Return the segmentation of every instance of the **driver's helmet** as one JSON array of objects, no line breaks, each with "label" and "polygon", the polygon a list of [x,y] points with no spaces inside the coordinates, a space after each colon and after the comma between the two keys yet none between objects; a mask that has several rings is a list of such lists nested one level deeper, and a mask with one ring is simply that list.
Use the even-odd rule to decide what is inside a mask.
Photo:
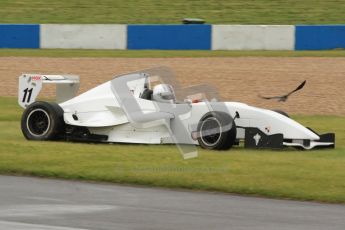
[{"label": "driver's helmet", "polygon": [[158,84],[160,85],[156,85],[153,89],[153,93],[152,98],[154,101],[166,103],[174,103],[175,101],[175,94],[173,89],[171,85],[167,84]]}]

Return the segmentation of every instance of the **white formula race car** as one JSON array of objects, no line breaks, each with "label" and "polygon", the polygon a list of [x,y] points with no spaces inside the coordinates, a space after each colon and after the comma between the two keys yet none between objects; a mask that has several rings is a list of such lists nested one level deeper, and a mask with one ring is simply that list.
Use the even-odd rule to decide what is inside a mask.
[{"label": "white formula race car", "polygon": [[[316,147],[335,147],[335,137],[334,133],[320,135],[311,129],[303,126],[290,118],[282,112],[258,108],[237,102],[218,102],[215,90],[208,86],[194,86],[187,88],[181,88],[177,86],[173,89],[172,84],[179,85],[174,80],[172,73],[166,67],[160,67],[119,76],[75,97],[79,84],[79,77],[70,75],[56,75],[24,74],[19,77],[19,90],[18,99],[19,105],[25,109],[22,116],[21,127],[24,136],[30,140],[49,140],[58,139],[78,141],[130,143],[157,144],[176,144],[199,145],[206,149],[225,150],[244,141],[245,148],[270,148],[277,149],[289,146],[305,149],[312,149]],[[56,84],[57,103],[41,101],[35,101],[43,85],[50,83]],[[179,102],[177,95],[183,96]]]}]

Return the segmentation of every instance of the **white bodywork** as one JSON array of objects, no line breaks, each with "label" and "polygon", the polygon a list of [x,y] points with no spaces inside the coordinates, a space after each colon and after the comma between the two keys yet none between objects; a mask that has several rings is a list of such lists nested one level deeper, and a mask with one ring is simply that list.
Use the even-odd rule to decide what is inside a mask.
[{"label": "white bodywork", "polygon": [[[140,77],[140,72],[132,74],[123,75],[100,85],[74,98],[74,94],[78,88],[79,84],[79,79],[75,76],[45,75],[37,75],[25,74],[20,77],[19,92],[19,104],[24,108],[29,104],[33,102],[41,89],[43,83],[54,83],[58,84],[58,94],[59,104],[62,108],[64,112],[64,120],[67,125],[86,127],[93,134],[108,136],[107,142],[141,143],[150,144],[173,143],[177,141],[172,136],[179,131],[172,127],[177,115],[169,110],[162,111],[162,106],[155,101],[139,98],[140,95],[148,78],[155,78],[155,76]],[[316,134],[295,121],[285,116],[270,110],[258,108],[241,103],[235,102],[224,102],[220,108],[235,118],[238,113],[240,117],[235,119],[237,130],[237,139],[241,140],[245,138],[245,128],[250,127],[256,127],[267,135],[279,134],[283,134],[284,140],[290,141],[282,143],[287,146],[299,146],[308,149],[320,145],[330,145],[334,143],[318,142],[320,137]],[[173,107],[187,112],[178,115],[185,129],[190,133],[194,132],[200,119],[208,112],[218,107],[219,102],[200,101],[196,103],[188,103],[174,104]],[[127,89],[133,96],[138,106],[138,111],[127,111],[124,105],[125,101],[119,101],[119,95],[114,91],[114,87],[121,80],[133,77],[138,79],[128,82]],[[32,87],[32,81],[36,84],[31,96],[31,100],[24,103],[24,90]],[[303,140],[310,140],[310,146],[304,146]],[[35,80],[28,82],[28,76]],[[198,144],[197,140],[192,140],[193,144]]]}]

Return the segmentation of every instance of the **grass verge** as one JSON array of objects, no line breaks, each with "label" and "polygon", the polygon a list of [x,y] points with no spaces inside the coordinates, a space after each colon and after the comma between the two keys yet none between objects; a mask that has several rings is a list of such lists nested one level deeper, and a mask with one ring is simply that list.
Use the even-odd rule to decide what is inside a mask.
[{"label": "grass verge", "polygon": [[70,57],[111,57],[134,58],[162,58],[185,57],[345,57],[345,50],[312,51],[214,51],[192,50],[120,50],[91,50],[69,49],[0,49],[0,57],[63,57],[61,58]]},{"label": "grass verge", "polygon": [[269,197],[328,202],[345,203],[345,129],[344,131],[345,118],[332,116],[295,116],[297,120],[304,124],[312,127],[321,132],[332,131],[336,132],[337,147],[333,150],[305,151],[298,151],[291,149],[281,151],[261,150],[263,151],[246,150],[242,148],[235,148],[230,151],[222,152],[209,151],[198,148],[199,157],[191,160],[183,160],[175,146],[114,144],[94,144],[55,142],[37,142],[25,140],[20,131],[20,121],[21,111],[14,98],[2,98],[0,100],[1,111],[0,116],[0,173],[30,175],[71,179],[78,179],[175,188],[216,191]]},{"label": "grass verge", "polygon": [[194,1],[176,0],[172,1],[168,0],[143,0],[139,1],[131,0],[106,0],[98,1],[86,0],[80,1],[62,0],[58,1],[46,0],[2,0],[0,3],[0,17],[2,23],[110,23],[133,24],[162,24],[181,23],[181,19],[187,17],[196,17],[205,19],[207,23],[220,24],[340,24],[344,23],[344,13],[345,7],[343,0],[325,0],[321,1],[305,0],[274,0],[235,0],[229,1],[221,0],[202,0]]}]

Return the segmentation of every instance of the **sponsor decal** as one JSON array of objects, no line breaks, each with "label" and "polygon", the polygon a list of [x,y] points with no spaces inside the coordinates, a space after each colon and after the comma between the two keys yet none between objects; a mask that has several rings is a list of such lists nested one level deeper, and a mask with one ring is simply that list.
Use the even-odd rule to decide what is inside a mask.
[{"label": "sponsor decal", "polygon": [[40,81],[41,80],[41,76],[37,75],[33,76],[31,78],[32,81]]},{"label": "sponsor decal", "polygon": [[261,138],[261,137],[258,132],[253,138],[255,141],[256,146],[257,146]]},{"label": "sponsor decal", "polygon": [[268,134],[270,131],[271,127],[269,126],[267,127],[265,127],[265,130]]}]

